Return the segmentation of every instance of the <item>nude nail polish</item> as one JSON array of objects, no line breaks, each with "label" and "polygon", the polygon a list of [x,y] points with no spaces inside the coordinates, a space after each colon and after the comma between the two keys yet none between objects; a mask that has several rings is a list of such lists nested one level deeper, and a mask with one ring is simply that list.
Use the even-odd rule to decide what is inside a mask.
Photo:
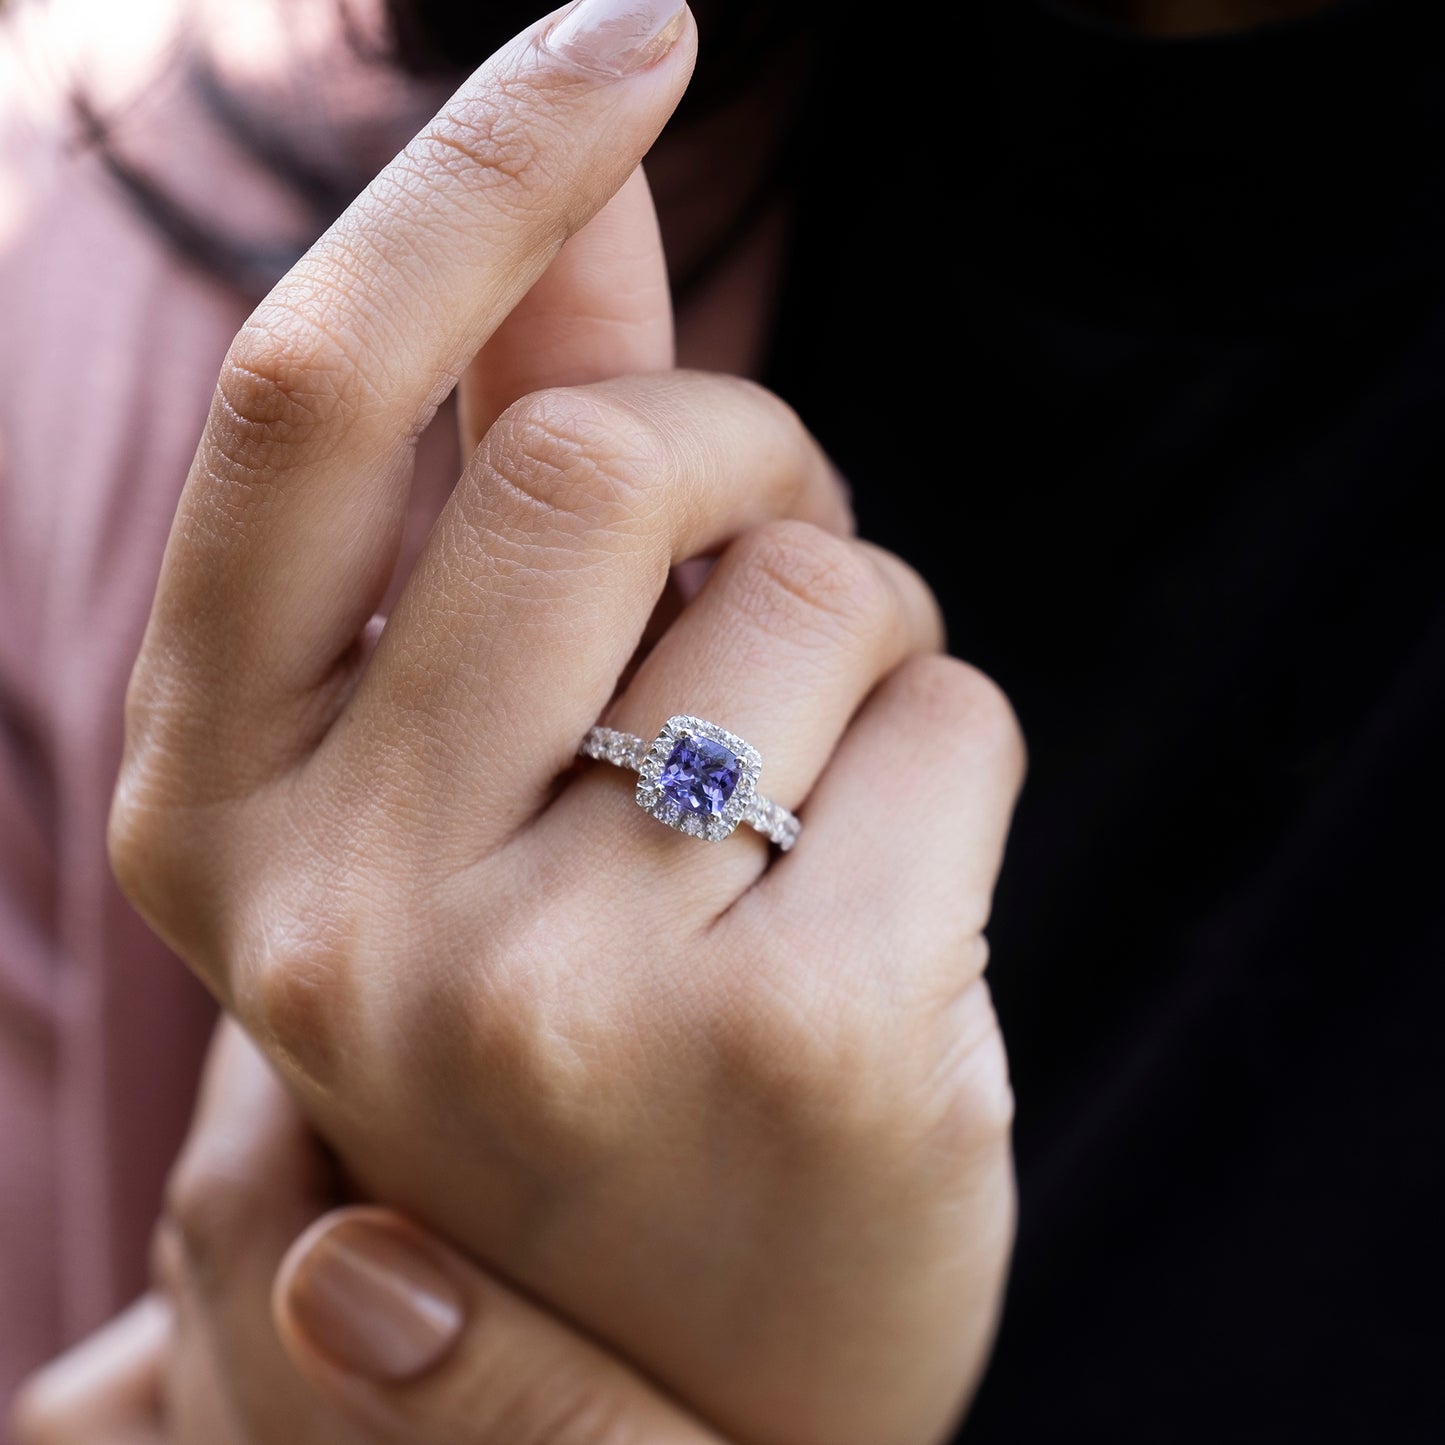
[{"label": "nude nail polish", "polygon": [[285,1307],[293,1324],[319,1352],[347,1370],[385,1383],[410,1379],[434,1367],[450,1349],[463,1327],[463,1305],[459,1291],[424,1245],[399,1228],[354,1215],[335,1224],[316,1237],[293,1264],[285,1286]]},{"label": "nude nail polish", "polygon": [[607,76],[619,77],[647,68],[668,53],[683,33],[686,15],[686,0],[581,0],[557,21],[543,39],[547,48],[573,64]]}]

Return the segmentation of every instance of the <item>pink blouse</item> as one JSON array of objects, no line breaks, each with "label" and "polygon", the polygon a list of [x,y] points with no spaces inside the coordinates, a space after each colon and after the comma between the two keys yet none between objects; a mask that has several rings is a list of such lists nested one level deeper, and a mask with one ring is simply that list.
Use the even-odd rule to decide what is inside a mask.
[{"label": "pink blouse", "polygon": [[[288,237],[307,223],[287,197],[209,124],[162,53],[175,34],[174,6],[116,6],[108,0],[12,0],[0,10],[0,1406],[22,1374],[101,1323],[145,1286],[148,1239],[168,1166],[182,1137],[214,1012],[208,996],[130,908],[109,875],[105,821],[121,751],[123,691],[144,627],[163,546],[225,349],[252,304],[178,258],[120,191],[93,150],[78,144],[68,93],[78,86],[114,123],[114,145],[191,206],[237,235]],[[323,45],[305,5],[289,0],[282,63],[276,64],[278,0],[229,7],[254,26],[229,47],[244,83],[282,84],[324,123],[360,89],[333,44],[322,80],[299,73]],[[378,76],[364,76],[368,104],[376,107]]]}]

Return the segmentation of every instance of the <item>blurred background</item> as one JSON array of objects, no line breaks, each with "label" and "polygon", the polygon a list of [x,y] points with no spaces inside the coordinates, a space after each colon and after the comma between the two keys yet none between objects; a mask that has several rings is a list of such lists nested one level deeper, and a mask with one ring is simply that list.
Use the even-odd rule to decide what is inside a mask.
[{"label": "blurred background", "polygon": [[[1445,903],[1440,742],[1445,715],[1445,545],[1435,500],[1445,471],[1445,11],[1426,0],[1149,0],[1084,7],[1023,0],[928,11],[719,1],[696,6],[704,42],[697,84],[651,163],[685,341],[716,329],[736,266],[770,256],[768,325],[729,337],[727,354],[798,407],[852,483],[862,530],[915,562],[943,598],[953,649],[995,676],[1015,701],[1032,763],[991,930],[993,988],[1014,1064],[1022,1220],[998,1354],[962,1438],[972,1441],[1425,1442],[1445,1435],[1439,1399]],[[104,818],[119,755],[122,699],[172,511],[225,345],[253,303],[474,63],[534,15],[526,5],[389,0],[0,0],[0,1368],[7,1381],[98,1325],[144,1286],[147,1240],[213,1013],[207,998],[119,898],[104,863]]]}]

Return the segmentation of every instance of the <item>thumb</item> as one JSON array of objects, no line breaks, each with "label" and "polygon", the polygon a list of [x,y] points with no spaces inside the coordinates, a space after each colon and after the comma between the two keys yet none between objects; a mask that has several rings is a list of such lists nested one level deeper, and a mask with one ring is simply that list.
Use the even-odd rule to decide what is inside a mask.
[{"label": "thumb", "polygon": [[296,1366],[346,1419],[373,1432],[384,1445],[600,1445],[615,1440],[638,1445],[722,1445],[721,1438],[694,1421],[622,1362],[504,1285],[400,1215],[378,1207],[340,1209],[321,1218],[292,1246],[277,1277],[274,1304],[279,1332]]}]

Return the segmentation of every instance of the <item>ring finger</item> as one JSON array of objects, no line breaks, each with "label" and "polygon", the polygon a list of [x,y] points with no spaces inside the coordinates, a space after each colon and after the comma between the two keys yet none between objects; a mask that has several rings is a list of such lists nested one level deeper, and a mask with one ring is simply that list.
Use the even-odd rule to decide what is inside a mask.
[{"label": "ring finger", "polygon": [[[669,717],[688,714],[716,724],[746,741],[762,755],[758,791],[791,810],[805,798],[856,710],[881,679],[912,654],[938,650],[944,641],[939,609],[925,583],[909,566],[883,549],[799,521],[764,524],[739,538],[724,553],[701,593],[660,640],[607,716],[607,725],[650,741]],[[616,870],[619,857],[651,889],[685,879],[688,902],[700,924],[725,909],[767,866],[765,839],[746,826],[718,847],[679,837],[634,805],[614,769],[596,764],[563,794],[539,825],[540,845],[551,849],[570,839],[570,851],[596,851],[595,867]]]}]

